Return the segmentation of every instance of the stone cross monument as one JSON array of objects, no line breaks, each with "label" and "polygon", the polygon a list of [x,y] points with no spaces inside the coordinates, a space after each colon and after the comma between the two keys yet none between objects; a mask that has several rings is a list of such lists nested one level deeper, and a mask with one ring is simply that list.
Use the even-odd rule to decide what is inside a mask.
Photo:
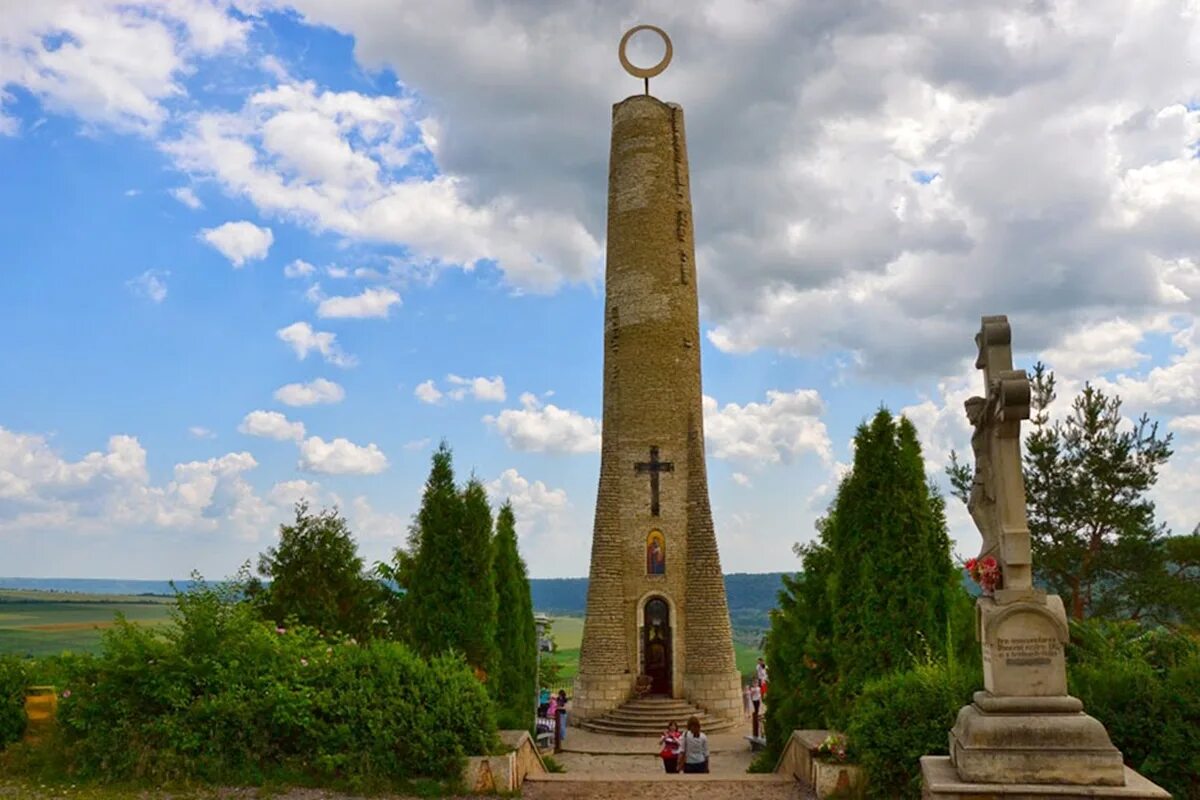
[{"label": "stone cross monument", "polygon": [[[742,701],[732,645],[731,628],[708,496],[703,428],[698,304],[688,166],[682,108],[649,96],[648,81],[664,69],[672,54],[668,37],[658,29],[642,25],[626,34],[618,51],[628,72],[646,80],[646,92],[613,105],[608,197],[602,448],[585,623],[572,709],[579,720],[599,715],[628,701],[639,683],[652,694],[685,699],[716,717],[740,718]],[[646,69],[631,66],[623,53],[631,34],[645,28],[662,36],[668,52],[660,64]]]},{"label": "stone cross monument", "polygon": [[977,601],[976,633],[983,650],[984,690],[975,693],[971,704],[961,709],[949,737],[950,757],[923,757],[924,797],[930,800],[1009,796],[1025,798],[1169,797],[1164,791],[1126,767],[1101,722],[1082,712],[1082,702],[1068,693],[1064,646],[1068,639],[1068,624],[1062,600],[1033,586],[1031,541],[1026,519],[1026,502],[1020,450],[1020,422],[1029,418],[1031,387],[1025,371],[1012,369],[1011,330],[1006,316],[984,316],[976,340],[978,351],[976,367],[984,373],[985,396],[968,399],[966,413],[975,430],[971,440],[977,466],[967,506],[983,537],[981,557],[996,560],[1000,577]]}]

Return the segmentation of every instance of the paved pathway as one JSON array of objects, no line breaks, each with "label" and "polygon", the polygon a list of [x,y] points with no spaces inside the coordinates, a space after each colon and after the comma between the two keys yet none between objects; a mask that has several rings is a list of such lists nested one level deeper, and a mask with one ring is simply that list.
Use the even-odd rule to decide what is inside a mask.
[{"label": "paved pathway", "polygon": [[[563,752],[554,757],[572,774],[584,773],[601,775],[626,774],[646,775],[664,773],[662,762],[658,755],[658,737],[632,737],[601,734],[571,727],[563,744]],[[714,734],[709,737],[710,759],[710,773],[725,776],[744,774],[756,754],[751,752],[749,743],[744,737],[750,734],[750,722],[746,721],[729,731]]]}]

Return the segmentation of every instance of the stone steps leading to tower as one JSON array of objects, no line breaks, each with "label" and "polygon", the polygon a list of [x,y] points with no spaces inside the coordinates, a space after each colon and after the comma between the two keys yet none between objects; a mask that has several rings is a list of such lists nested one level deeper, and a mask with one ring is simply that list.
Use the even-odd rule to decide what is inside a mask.
[{"label": "stone steps leading to tower", "polygon": [[687,720],[694,715],[699,719],[702,730],[709,733],[730,730],[737,722],[712,716],[684,700],[668,698],[645,698],[632,700],[598,717],[581,720],[577,725],[583,729],[599,733],[627,736],[659,736],[673,720],[681,729],[685,728]]}]

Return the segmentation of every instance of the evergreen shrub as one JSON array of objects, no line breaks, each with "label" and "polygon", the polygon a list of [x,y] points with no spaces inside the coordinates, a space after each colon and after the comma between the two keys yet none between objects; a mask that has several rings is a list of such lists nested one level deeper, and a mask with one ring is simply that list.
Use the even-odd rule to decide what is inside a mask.
[{"label": "evergreen shrub", "polygon": [[1068,654],[1069,684],[1071,693],[1083,700],[1085,712],[1103,722],[1115,746],[1121,751],[1126,763],[1182,800],[1200,800],[1200,644],[1193,634],[1145,628],[1136,624],[1091,621],[1072,624],[1072,644]]},{"label": "evergreen shrub", "polygon": [[948,735],[960,709],[971,701],[972,693],[982,687],[982,676],[976,669],[938,663],[928,663],[866,683],[850,710],[847,731],[849,741],[867,774],[867,794],[871,797],[889,798],[900,797],[917,799],[921,796],[920,756],[948,753]]},{"label": "evergreen shrub", "polygon": [[0,749],[12,742],[20,739],[24,732],[26,723],[24,700],[25,690],[28,678],[26,662],[11,655],[0,656]]},{"label": "evergreen shrub", "polygon": [[493,713],[487,693],[461,658],[445,656],[426,661],[398,642],[374,641],[366,644],[322,637],[317,631],[297,625],[266,625],[227,587],[200,587],[179,597],[178,613],[165,633],[118,621],[105,635],[100,655],[75,661],[68,680],[60,687],[58,760],[72,776],[102,780],[188,781],[256,783],[277,780],[357,787],[390,786],[415,778],[458,776],[467,754],[488,752],[496,740]]}]

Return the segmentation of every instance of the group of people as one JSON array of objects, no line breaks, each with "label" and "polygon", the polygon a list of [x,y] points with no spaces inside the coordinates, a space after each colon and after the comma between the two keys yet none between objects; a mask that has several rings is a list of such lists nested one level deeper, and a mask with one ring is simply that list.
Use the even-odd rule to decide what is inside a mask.
[{"label": "group of people", "polygon": [[[672,721],[661,737],[659,756],[667,773],[709,773],[709,746],[707,737],[701,730],[699,719],[693,716],[688,719],[685,731],[681,734],[678,724]],[[764,659],[758,658],[753,682],[745,687],[743,695],[747,716],[752,713],[756,716],[761,713],[762,703],[766,697],[768,685],[768,674]]]},{"label": "group of people", "polygon": [[755,676],[751,683],[744,687],[743,692],[744,711],[746,716],[757,715],[761,713],[762,705],[766,698],[768,687],[768,674],[764,659],[759,658],[757,662]]},{"label": "group of people", "polygon": [[707,737],[701,730],[699,719],[693,715],[687,722],[687,730],[681,734],[677,723],[673,721],[669,723],[667,730],[660,738],[660,756],[666,773],[709,773],[709,750]]},{"label": "group of people", "polygon": [[[554,732],[557,728],[558,741],[565,741],[567,733],[567,710],[568,698],[564,689],[560,689],[557,695],[552,695],[546,690],[542,690],[538,712],[538,732]],[[558,726],[554,724],[558,719]]]}]

